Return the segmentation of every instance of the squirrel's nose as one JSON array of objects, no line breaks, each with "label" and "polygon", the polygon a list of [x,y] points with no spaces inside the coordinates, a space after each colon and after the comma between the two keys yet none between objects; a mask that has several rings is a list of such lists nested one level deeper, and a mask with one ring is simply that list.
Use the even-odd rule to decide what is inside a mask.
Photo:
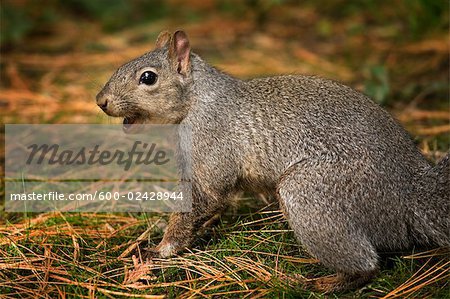
[{"label": "squirrel's nose", "polygon": [[105,97],[101,97],[97,96],[96,102],[97,100],[97,105],[104,111],[106,111],[108,106],[108,99]]}]

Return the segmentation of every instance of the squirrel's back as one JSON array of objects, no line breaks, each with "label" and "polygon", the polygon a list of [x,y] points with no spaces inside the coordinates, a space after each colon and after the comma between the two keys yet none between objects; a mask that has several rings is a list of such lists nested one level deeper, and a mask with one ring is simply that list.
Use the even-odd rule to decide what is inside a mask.
[{"label": "squirrel's back", "polygon": [[[304,159],[324,159],[359,160],[377,167],[396,168],[405,175],[412,175],[420,169],[428,168],[430,165],[417,148],[408,133],[385,111],[365,95],[349,87],[334,81],[312,76],[277,76],[246,81],[236,89],[234,97],[225,98],[227,111],[216,109],[216,119],[224,127],[228,127],[227,134],[245,140],[238,150],[258,152],[262,156],[276,156],[284,162],[282,168]],[[224,106],[220,100],[215,105]],[[382,171],[387,174],[390,168]]]}]

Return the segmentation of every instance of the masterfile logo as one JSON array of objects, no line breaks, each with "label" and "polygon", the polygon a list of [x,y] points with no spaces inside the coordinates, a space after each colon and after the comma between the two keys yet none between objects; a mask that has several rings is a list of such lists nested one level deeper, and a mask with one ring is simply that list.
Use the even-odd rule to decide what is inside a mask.
[{"label": "masterfile logo", "polygon": [[36,157],[35,163],[39,164],[47,163],[50,165],[58,164],[62,166],[87,164],[92,166],[97,164],[102,165],[108,165],[114,163],[118,165],[123,165],[124,170],[129,170],[132,164],[141,165],[139,164],[149,165],[153,163],[157,165],[164,165],[171,160],[166,158],[166,152],[162,150],[155,150],[156,143],[149,144],[141,141],[134,141],[131,149],[128,153],[117,149],[113,151],[106,149],[101,149],[98,143],[92,148],[81,147],[79,151],[67,150],[61,149],[58,144],[33,144],[27,147],[31,152],[25,164],[31,165]]}]

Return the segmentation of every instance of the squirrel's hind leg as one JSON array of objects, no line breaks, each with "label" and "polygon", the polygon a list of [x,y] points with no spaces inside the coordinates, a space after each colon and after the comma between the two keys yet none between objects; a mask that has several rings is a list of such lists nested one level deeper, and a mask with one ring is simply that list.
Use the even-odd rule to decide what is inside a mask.
[{"label": "squirrel's hind leg", "polygon": [[321,161],[304,161],[291,166],[281,179],[277,189],[277,194],[281,206],[296,237],[307,249],[314,256],[324,265],[336,271],[338,275],[314,279],[310,281],[318,290],[329,292],[355,288],[367,282],[374,276],[378,269],[378,254],[365,233],[362,224],[356,223],[355,210],[354,204],[359,200],[354,198],[352,184],[354,172],[344,169],[345,165],[338,162],[332,164]]}]

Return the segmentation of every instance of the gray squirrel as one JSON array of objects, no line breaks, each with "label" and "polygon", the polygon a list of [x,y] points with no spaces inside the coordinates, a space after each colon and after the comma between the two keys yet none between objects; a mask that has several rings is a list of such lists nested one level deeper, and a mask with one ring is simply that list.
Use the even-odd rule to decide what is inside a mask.
[{"label": "gray squirrel", "polygon": [[155,49],[121,66],[112,76],[97,96],[97,105],[110,116],[124,118],[124,131],[131,131],[135,125],[143,123],[187,124],[192,128],[191,172],[193,211],[188,213],[173,212],[162,240],[152,252],[161,257],[169,257],[190,246],[199,228],[213,216],[225,210],[235,196],[243,191],[265,194],[278,199],[281,208],[298,241],[324,265],[337,272],[336,276],[314,279],[314,288],[329,292],[355,288],[369,281],[378,272],[378,252],[409,248],[415,245],[450,246],[450,170],[449,153],[435,166],[431,165],[420,152],[406,131],[384,110],[363,94],[340,83],[312,76],[292,75],[269,77],[243,81],[217,70],[191,51],[187,35],[182,30],[174,33],[162,32],[158,37]]}]

